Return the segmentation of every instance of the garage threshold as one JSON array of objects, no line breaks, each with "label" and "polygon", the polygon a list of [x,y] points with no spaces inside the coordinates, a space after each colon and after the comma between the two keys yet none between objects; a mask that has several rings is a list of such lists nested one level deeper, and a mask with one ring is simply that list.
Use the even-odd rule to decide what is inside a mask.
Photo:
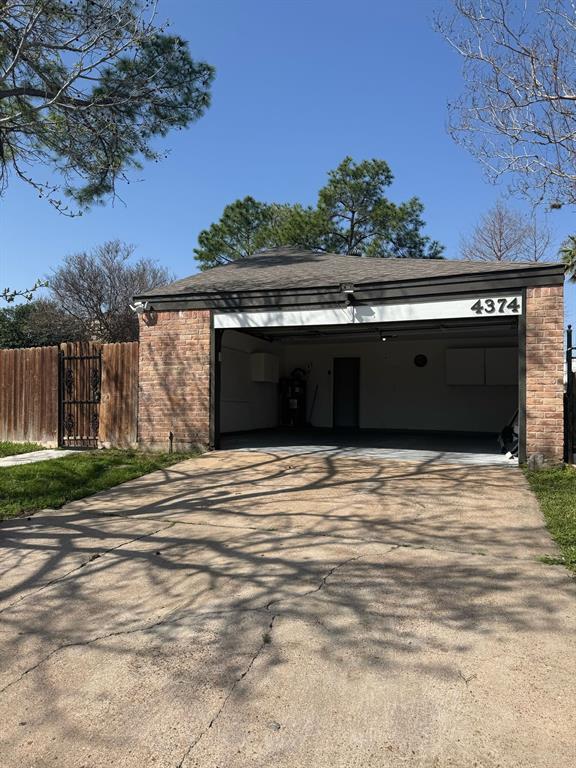
[{"label": "garage threshold", "polygon": [[361,459],[374,459],[481,465],[518,466],[518,459],[509,459],[499,452],[495,435],[474,435],[454,433],[412,432],[394,432],[383,430],[342,431],[326,429],[265,429],[221,435],[220,450],[226,450],[296,454],[312,454],[342,456]]}]

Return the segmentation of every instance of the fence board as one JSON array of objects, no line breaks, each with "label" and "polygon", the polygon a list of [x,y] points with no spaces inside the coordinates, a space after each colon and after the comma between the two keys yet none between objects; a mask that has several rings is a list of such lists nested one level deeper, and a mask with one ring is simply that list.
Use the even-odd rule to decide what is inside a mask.
[{"label": "fence board", "polygon": [[100,411],[100,424],[99,439],[105,447],[126,447],[135,446],[137,442],[138,378],[138,341],[113,344],[104,344],[102,350],[102,397]]},{"label": "fence board", "polygon": [[58,347],[53,347],[40,348],[0,350],[0,440],[19,442],[31,441],[53,446],[57,444],[58,432]]}]

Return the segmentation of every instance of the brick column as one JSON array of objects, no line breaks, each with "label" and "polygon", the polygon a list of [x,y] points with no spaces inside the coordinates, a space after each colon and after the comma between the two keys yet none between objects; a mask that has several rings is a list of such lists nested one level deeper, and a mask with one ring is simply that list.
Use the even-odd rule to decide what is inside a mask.
[{"label": "brick column", "polygon": [[174,449],[187,450],[194,446],[208,447],[209,441],[210,399],[210,349],[211,337],[210,310],[154,311],[150,317],[142,315],[140,320],[139,375],[139,409],[138,440],[141,447],[158,450],[167,450],[170,431],[174,432]]},{"label": "brick column", "polygon": [[528,458],[534,454],[542,454],[548,463],[560,463],[563,458],[563,446],[564,338],[563,285],[558,286],[527,288],[526,295],[526,450]]}]

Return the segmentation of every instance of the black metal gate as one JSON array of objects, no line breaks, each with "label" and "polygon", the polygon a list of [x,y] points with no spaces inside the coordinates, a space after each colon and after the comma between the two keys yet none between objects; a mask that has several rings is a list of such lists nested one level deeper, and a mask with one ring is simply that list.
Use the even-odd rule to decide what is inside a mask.
[{"label": "black metal gate", "polygon": [[101,351],[89,350],[85,352],[80,349],[77,353],[68,354],[64,351],[60,351],[60,373],[59,380],[60,396],[59,419],[59,446],[65,448],[98,448],[99,413],[101,396]]}]

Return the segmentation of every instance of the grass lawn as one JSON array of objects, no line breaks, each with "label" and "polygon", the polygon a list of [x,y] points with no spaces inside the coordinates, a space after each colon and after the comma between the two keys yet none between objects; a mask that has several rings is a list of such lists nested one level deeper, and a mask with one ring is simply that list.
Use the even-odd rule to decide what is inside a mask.
[{"label": "grass lawn", "polygon": [[71,454],[62,458],[41,462],[11,467],[0,467],[0,521],[44,508],[57,508],[72,500],[79,499],[145,474],[168,466],[197,454],[142,453],[134,451],[104,450]]},{"label": "grass lawn", "polygon": [[546,559],[547,562],[561,563],[576,573],[576,469],[572,467],[546,469],[532,472],[526,470],[526,476],[533,491],[538,499],[545,518],[548,529],[561,550],[561,558],[551,557]]},{"label": "grass lawn", "polygon": [[0,458],[36,451],[44,450],[44,447],[35,443],[25,442],[27,443],[16,443],[4,441],[0,441]]}]

